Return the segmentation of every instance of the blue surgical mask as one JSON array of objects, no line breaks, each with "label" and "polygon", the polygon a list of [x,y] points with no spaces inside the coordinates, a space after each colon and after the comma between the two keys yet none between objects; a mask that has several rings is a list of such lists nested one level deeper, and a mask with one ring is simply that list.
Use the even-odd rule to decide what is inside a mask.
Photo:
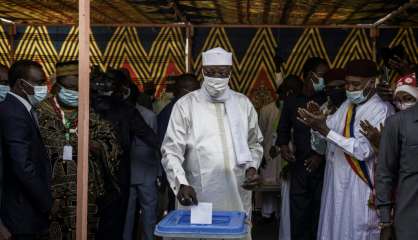
[{"label": "blue surgical mask", "polygon": [[7,85],[0,85],[0,102],[4,101],[4,100],[6,97],[8,92],[10,92],[10,87]]},{"label": "blue surgical mask", "polygon": [[32,87],[33,87],[34,94],[32,95],[27,94],[24,90],[24,92],[27,96],[28,100],[32,106],[36,106],[41,102],[46,99],[48,92],[48,87],[45,85],[34,86],[28,82],[22,79],[24,82]]},{"label": "blue surgical mask", "polygon": [[78,97],[79,95],[78,91],[67,89],[61,86],[61,88],[58,94],[59,101],[65,105],[72,107],[77,107],[78,105]]},{"label": "blue surgical mask", "polygon": [[325,89],[325,85],[324,78],[323,77],[319,77],[313,72],[314,77],[319,81],[316,83],[313,81],[312,81],[315,92],[318,92],[323,91],[324,87]]},{"label": "blue surgical mask", "polygon": [[370,91],[366,96],[364,93],[365,90],[370,83],[371,82],[369,82],[364,89],[356,91],[348,91],[346,90],[347,99],[352,103],[358,105],[366,101],[370,93]]}]

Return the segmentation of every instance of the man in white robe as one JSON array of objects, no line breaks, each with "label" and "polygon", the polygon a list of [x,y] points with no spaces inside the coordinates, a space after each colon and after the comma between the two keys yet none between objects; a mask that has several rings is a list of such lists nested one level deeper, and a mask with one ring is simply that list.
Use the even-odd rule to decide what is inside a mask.
[{"label": "man in white robe", "polygon": [[[162,146],[162,164],[166,172],[169,183],[181,205],[185,206],[195,204],[199,201],[213,203],[213,210],[230,211],[244,211],[250,217],[252,205],[252,194],[250,190],[261,182],[257,172],[263,153],[263,149],[261,143],[263,139],[258,124],[258,119],[256,111],[247,97],[230,89],[228,85],[232,67],[232,54],[221,48],[215,48],[203,53],[202,58],[204,80],[201,89],[190,93],[178,100],[173,108],[166,134]],[[247,239],[251,239],[249,232]]]},{"label": "man in white robe", "polygon": [[324,116],[316,116],[305,109],[299,109],[300,120],[325,137],[327,142],[326,159],[326,165],[321,204],[320,221],[318,229],[318,240],[328,240],[332,239],[345,240],[379,240],[379,231],[377,214],[373,205],[374,170],[377,159],[374,150],[367,138],[362,134],[360,126],[362,122],[367,121],[374,126],[379,126],[387,117],[393,113],[393,109],[389,106],[375,93],[374,84],[377,73],[377,68],[374,62],[367,60],[356,60],[349,63],[346,67],[346,92],[348,100],[344,102],[338,110],[326,120]]}]

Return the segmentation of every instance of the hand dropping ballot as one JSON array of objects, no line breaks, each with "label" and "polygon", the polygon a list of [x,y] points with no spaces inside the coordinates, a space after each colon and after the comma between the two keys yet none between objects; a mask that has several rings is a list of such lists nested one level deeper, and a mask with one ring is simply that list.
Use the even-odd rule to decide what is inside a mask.
[{"label": "hand dropping ballot", "polygon": [[198,203],[198,205],[194,206],[192,206],[191,211],[191,224],[212,224],[212,212],[213,204],[211,203]]}]

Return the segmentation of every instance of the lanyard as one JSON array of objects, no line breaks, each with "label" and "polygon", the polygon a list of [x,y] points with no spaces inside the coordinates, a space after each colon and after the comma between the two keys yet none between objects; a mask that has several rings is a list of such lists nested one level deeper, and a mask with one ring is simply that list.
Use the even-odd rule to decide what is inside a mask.
[{"label": "lanyard", "polygon": [[77,112],[75,112],[71,118],[69,119],[67,118],[66,119],[65,113],[61,108],[58,103],[55,97],[53,99],[52,97],[54,109],[56,113],[57,114],[58,114],[62,122],[62,123],[66,130],[65,137],[67,142],[69,143],[70,141],[70,134],[76,134],[77,136],[78,130],[77,121],[73,121],[69,120],[71,119],[75,119],[77,115]]}]

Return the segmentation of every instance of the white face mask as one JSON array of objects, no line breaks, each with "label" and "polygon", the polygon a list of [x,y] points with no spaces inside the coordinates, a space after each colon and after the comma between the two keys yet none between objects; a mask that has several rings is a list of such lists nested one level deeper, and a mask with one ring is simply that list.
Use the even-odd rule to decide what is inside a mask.
[{"label": "white face mask", "polygon": [[218,78],[205,76],[203,73],[204,81],[203,85],[208,92],[208,94],[212,97],[218,97],[220,96],[227,90],[230,77],[230,76],[226,78]]},{"label": "white face mask", "polygon": [[410,108],[414,106],[415,106],[416,102],[407,102],[401,103],[398,101],[396,101],[395,104],[398,109],[402,111]]},{"label": "white face mask", "polygon": [[7,85],[0,85],[0,102],[4,100],[6,97],[8,92],[10,92],[10,87]]}]

